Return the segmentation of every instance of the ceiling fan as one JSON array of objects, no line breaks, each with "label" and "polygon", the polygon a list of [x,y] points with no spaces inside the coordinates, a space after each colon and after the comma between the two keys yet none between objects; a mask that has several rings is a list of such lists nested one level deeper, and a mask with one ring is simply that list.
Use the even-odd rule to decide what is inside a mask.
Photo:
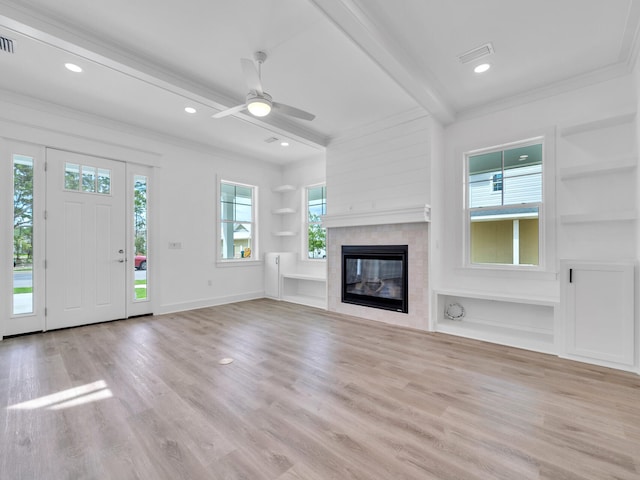
[{"label": "ceiling fan", "polygon": [[269,114],[272,109],[277,110],[282,113],[300,119],[310,121],[314,119],[315,115],[291,106],[273,101],[271,96],[263,90],[261,79],[261,66],[266,61],[267,55],[263,51],[259,51],[254,54],[255,63],[257,63],[257,69],[254,61],[246,58],[241,58],[241,64],[245,79],[250,91],[247,95],[245,103],[221,111],[211,116],[214,118],[222,118],[244,110],[248,110],[253,115],[257,117],[263,117]]}]

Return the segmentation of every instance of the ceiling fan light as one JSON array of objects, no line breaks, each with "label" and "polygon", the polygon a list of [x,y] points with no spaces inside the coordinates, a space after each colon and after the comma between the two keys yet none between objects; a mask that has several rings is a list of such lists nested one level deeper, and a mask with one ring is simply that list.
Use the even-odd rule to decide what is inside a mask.
[{"label": "ceiling fan light", "polygon": [[271,110],[271,102],[265,99],[257,98],[252,100],[247,104],[247,108],[249,112],[253,115],[257,117],[263,117],[269,114]]}]

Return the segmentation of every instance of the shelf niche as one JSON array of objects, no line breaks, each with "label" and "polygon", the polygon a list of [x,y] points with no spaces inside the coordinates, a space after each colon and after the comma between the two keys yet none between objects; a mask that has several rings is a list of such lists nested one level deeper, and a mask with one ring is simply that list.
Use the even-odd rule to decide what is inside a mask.
[{"label": "shelf niche", "polygon": [[[540,352],[556,354],[555,337],[555,308],[558,303],[555,299],[491,295],[469,292],[440,291],[435,293],[436,322],[435,329],[439,332]],[[448,319],[445,313],[447,306],[453,304],[460,304],[466,313],[461,319]]]}]

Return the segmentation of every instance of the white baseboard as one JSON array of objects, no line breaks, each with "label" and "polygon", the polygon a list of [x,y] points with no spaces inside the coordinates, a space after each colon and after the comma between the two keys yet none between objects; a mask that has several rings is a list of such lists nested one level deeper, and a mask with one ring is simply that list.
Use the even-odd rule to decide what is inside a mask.
[{"label": "white baseboard", "polygon": [[166,314],[175,313],[209,307],[257,299],[264,298],[264,291],[259,291],[257,292],[249,292],[242,294],[226,296],[222,297],[210,298],[187,302],[168,304],[159,306],[155,314]]}]

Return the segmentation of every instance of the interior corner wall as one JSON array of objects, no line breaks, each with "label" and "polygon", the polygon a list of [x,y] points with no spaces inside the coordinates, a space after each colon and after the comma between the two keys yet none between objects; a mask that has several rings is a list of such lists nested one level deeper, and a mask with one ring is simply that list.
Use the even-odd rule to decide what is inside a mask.
[{"label": "interior corner wall", "polygon": [[[571,227],[559,221],[562,213],[571,213],[569,205],[569,193],[557,196],[555,207],[547,209],[546,214],[553,216],[555,233],[558,242],[556,256],[548,264],[547,271],[542,274],[518,272],[488,272],[466,267],[463,262],[465,247],[463,243],[464,209],[464,152],[525,139],[545,131],[552,133],[555,146],[555,165],[564,165],[567,143],[557,131],[565,126],[593,122],[635,110],[637,89],[632,75],[623,75],[613,79],[486,114],[461,119],[445,128],[445,143],[444,168],[433,170],[439,172],[440,178],[434,181],[444,184],[442,200],[445,210],[441,238],[451,239],[443,244],[442,276],[433,279],[435,288],[493,292],[498,293],[508,292],[513,295],[559,297],[559,286],[556,277],[559,258],[571,258],[574,253],[569,242],[565,240]],[[580,254],[587,257],[609,255],[615,258],[637,256],[634,238],[618,242],[589,244],[589,235],[582,239]],[[589,228],[599,229],[600,239],[612,238],[604,229],[612,228],[612,222],[602,222]],[[607,149],[607,142],[616,141],[602,136],[597,144],[584,147],[602,151]],[[609,183],[598,194],[603,197],[615,191],[619,185]],[[556,170],[555,183],[559,182]],[[635,190],[630,194],[636,198]],[[597,163],[597,158],[589,159]]]},{"label": "interior corner wall", "polygon": [[[153,132],[115,123],[109,120],[40,103],[0,92],[0,136],[10,139],[155,167],[149,186],[151,216],[149,238],[149,290],[155,313],[163,313],[262,297],[264,293],[263,267],[261,263],[244,266],[223,267],[216,263],[217,183],[219,178],[258,186],[259,199],[258,217],[260,252],[273,251],[281,247],[272,234],[273,210],[278,199],[271,189],[282,181],[281,166],[200,145],[196,146],[181,140],[167,138]],[[177,250],[168,248],[169,242],[180,242],[183,248]]]}]

